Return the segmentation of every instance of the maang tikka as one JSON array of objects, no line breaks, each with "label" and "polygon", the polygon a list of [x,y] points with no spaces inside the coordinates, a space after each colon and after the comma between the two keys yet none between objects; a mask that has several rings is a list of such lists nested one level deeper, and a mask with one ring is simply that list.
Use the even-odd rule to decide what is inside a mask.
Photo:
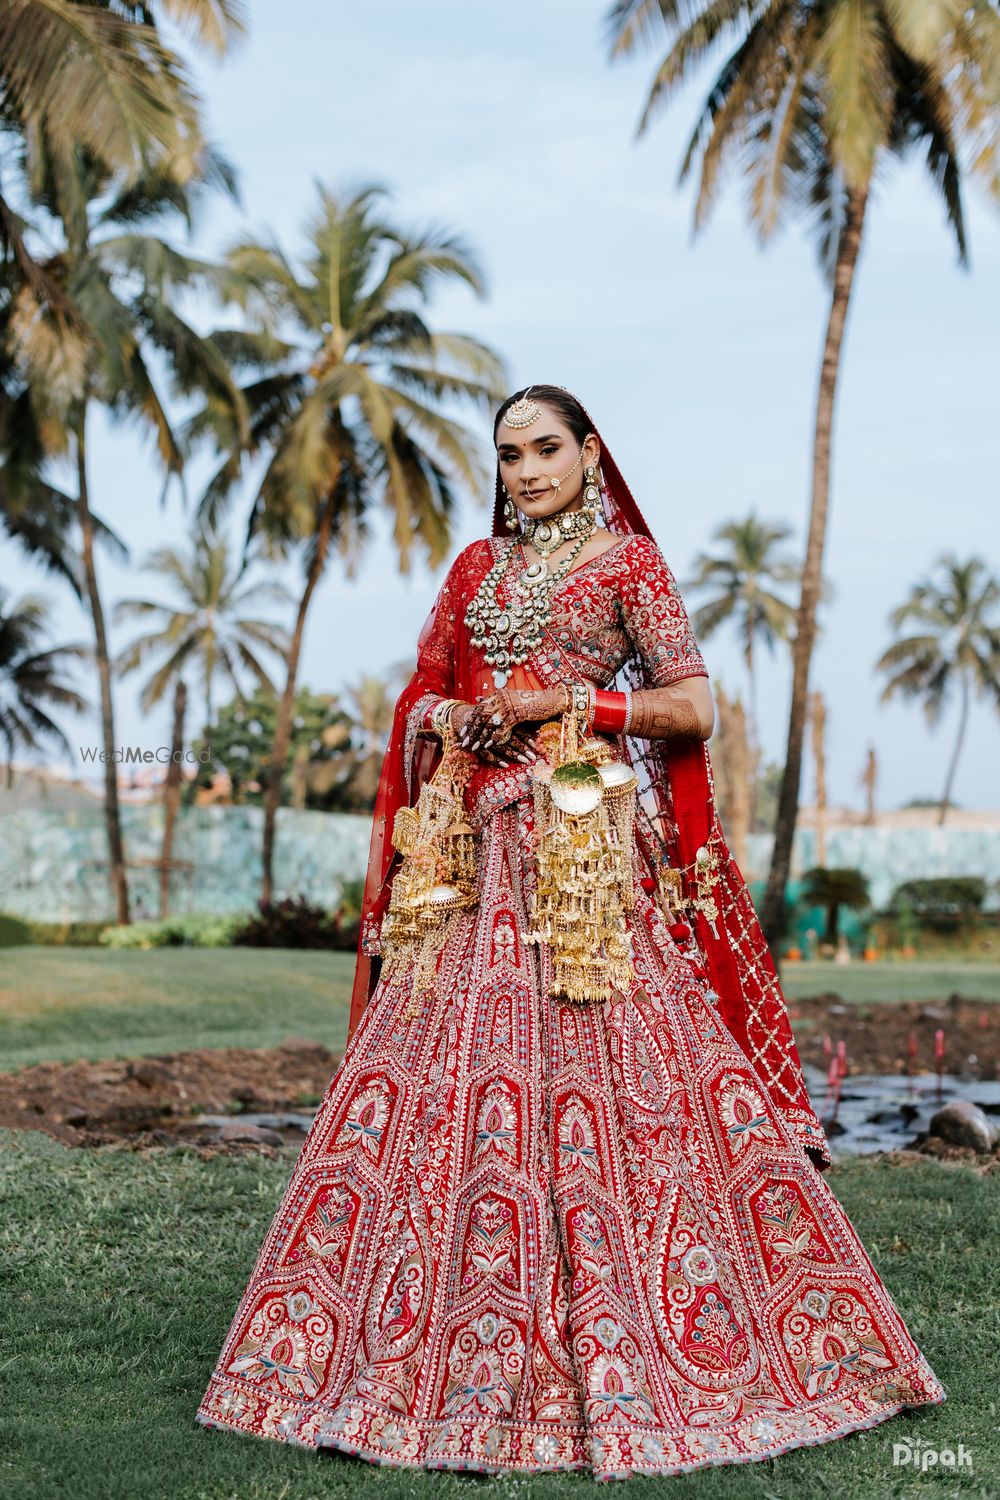
[{"label": "maang tikka", "polygon": [[523,396],[514,401],[505,414],[503,420],[506,425],[516,430],[532,424],[540,415],[540,408],[537,403],[528,399],[532,387],[528,387]]}]

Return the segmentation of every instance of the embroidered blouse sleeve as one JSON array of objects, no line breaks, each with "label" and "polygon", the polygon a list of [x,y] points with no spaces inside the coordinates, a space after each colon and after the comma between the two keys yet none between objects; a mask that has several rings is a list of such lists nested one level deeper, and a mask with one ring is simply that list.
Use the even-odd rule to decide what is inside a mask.
[{"label": "embroidered blouse sleeve", "polygon": [[624,627],[640,653],[656,686],[666,686],[688,677],[709,675],[694,636],[678,586],[657,545],[652,539],[639,534],[623,552],[619,605]]}]

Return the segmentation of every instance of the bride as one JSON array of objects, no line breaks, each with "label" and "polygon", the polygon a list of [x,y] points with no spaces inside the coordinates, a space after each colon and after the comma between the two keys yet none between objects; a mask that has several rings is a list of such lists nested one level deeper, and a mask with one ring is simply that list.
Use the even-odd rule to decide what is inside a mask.
[{"label": "bride", "polygon": [[707,674],[674,579],[589,414],[564,388],[538,384],[507,399],[496,414],[497,485],[493,534],[467,547],[453,563],[419,639],[417,670],[399,700],[379,787],[346,1052],[319,1108],[240,1301],[196,1417],[201,1424],[390,1464],[493,1472],[587,1469],[602,1480],[759,1460],[870,1427],[909,1407],[942,1403],[945,1394],[822,1174],[832,1159],[807,1091],[775,970],[716,814],[706,742],[715,718]]}]

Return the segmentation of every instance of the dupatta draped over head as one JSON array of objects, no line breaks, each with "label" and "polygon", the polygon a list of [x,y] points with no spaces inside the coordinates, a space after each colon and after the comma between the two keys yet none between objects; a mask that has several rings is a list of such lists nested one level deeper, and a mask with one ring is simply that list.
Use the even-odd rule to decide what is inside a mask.
[{"label": "dupatta draped over head", "polygon": [[[685,916],[692,923],[722,1020],[757,1071],[768,1092],[790,1120],[805,1148],[815,1152],[824,1167],[830,1165],[829,1147],[811,1106],[778,977],[747,888],[725,840],[716,809],[708,745],[699,740],[628,739],[624,752],[640,776],[640,806],[645,815],[636,821],[637,835],[652,868],[666,864],[681,871],[685,899],[697,898],[696,865],[699,850],[708,850],[717,859],[711,891],[718,915],[688,906]],[[493,559],[486,541],[465,549],[452,566],[419,636],[417,668],[398,700],[377,794],[348,1034],[350,1039],[374,990],[379,973],[378,936],[400,859],[390,841],[397,808],[415,803],[421,785],[434,771],[441,753],[438,739],[417,735],[410,711],[429,694],[474,701],[484,665],[483,653],[472,646],[464,618],[468,604]],[[613,535],[652,534],[596,425],[585,411],[589,427],[600,442],[601,494],[605,524]],[[639,652],[624,667],[625,686],[639,689],[656,687]],[[492,535],[505,538],[502,485],[497,467]]]}]

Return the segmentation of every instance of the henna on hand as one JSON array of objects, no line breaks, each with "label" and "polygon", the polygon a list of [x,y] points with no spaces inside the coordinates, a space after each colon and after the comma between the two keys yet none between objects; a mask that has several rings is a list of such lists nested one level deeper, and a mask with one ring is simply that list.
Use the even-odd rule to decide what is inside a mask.
[{"label": "henna on hand", "polygon": [[631,715],[628,733],[637,737],[655,739],[678,738],[703,738],[701,719],[695,706],[688,697],[670,687],[633,692]]},{"label": "henna on hand", "polygon": [[[568,708],[569,690],[561,684],[551,689],[533,690],[502,689],[470,706],[468,713],[462,714],[456,708],[452,718],[460,747],[482,755],[488,751],[495,751],[507,744],[520,723],[539,722],[561,715]],[[522,741],[514,758],[521,758],[530,751],[530,758],[535,758],[531,747]]]},{"label": "henna on hand", "polygon": [[497,766],[516,764],[532,764],[538,757],[538,753],[533,743],[531,734],[519,726],[502,745],[486,744],[477,753],[486,764]]}]

